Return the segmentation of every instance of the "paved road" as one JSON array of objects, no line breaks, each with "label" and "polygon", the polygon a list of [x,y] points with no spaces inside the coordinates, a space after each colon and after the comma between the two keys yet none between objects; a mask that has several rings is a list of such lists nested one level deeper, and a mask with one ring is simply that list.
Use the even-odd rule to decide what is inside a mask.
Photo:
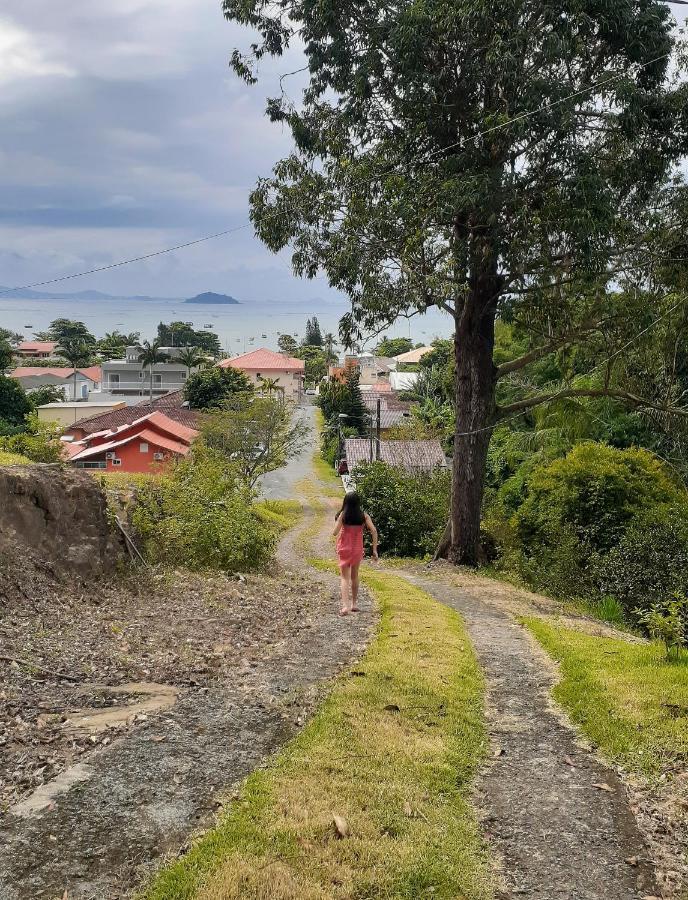
[{"label": "paved road", "polygon": [[310,427],[309,439],[304,449],[283,468],[267,474],[261,480],[260,486],[263,496],[267,499],[283,500],[288,499],[297,499],[299,495],[296,485],[301,481],[312,476],[312,457],[319,439],[316,424],[317,407],[310,405],[299,408],[296,415]]}]

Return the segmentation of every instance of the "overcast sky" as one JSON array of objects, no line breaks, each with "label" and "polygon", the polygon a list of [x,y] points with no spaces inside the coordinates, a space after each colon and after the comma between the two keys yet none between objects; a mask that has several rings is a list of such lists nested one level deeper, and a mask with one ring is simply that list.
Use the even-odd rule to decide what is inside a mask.
[{"label": "overcast sky", "polygon": [[[277,76],[300,66],[300,56],[264,64],[262,83],[251,89],[235,77],[226,64],[234,46],[246,47],[250,35],[223,20],[218,0],[70,0],[15,0],[10,11],[0,11],[0,284],[16,285],[61,275],[151,251],[246,222],[247,198],[252,185],[291,147],[288,133],[264,119],[265,96],[277,93]],[[179,296],[206,290],[226,291],[242,299],[301,299],[334,297],[323,279],[309,283],[291,277],[287,252],[276,258],[248,230],[144,263],[62,284],[56,290],[92,288],[116,292]],[[299,90],[293,79],[286,83],[295,94]],[[685,14],[686,7],[671,5],[674,12]]]}]

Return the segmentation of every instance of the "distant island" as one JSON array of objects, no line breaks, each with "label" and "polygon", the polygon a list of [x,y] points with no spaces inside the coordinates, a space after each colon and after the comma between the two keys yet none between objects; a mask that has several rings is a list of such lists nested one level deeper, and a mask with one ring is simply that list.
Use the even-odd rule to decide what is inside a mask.
[{"label": "distant island", "polygon": [[239,304],[239,301],[228,295],[211,292],[205,292],[184,301],[187,304],[226,305],[234,305]]}]

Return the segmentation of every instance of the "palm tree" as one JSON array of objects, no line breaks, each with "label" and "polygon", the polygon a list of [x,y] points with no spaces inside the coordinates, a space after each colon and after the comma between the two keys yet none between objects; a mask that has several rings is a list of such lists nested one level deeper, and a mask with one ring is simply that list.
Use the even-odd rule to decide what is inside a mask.
[{"label": "palm tree", "polygon": [[323,340],[326,348],[327,360],[328,366],[334,357],[333,348],[338,345],[335,337],[332,333],[328,333],[324,335]]},{"label": "palm tree", "polygon": [[190,377],[191,369],[199,367],[204,361],[205,357],[198,347],[185,347],[179,354],[177,358],[187,369],[187,379]]},{"label": "palm tree", "polygon": [[89,345],[78,339],[65,339],[56,349],[56,353],[65,358],[73,369],[73,399],[77,401],[77,376],[79,367],[86,366],[90,364],[92,357],[92,349]]},{"label": "palm tree", "polygon": [[153,398],[153,371],[156,364],[164,362],[168,359],[168,355],[160,351],[160,340],[155,340],[154,342],[144,341],[138,359],[141,364],[142,369],[149,368],[150,384],[150,389],[149,398],[151,403]]},{"label": "palm tree", "polygon": [[279,391],[280,387],[278,379],[272,379],[264,377],[261,377],[259,382],[262,393],[267,393],[268,396],[272,396],[273,391]]}]

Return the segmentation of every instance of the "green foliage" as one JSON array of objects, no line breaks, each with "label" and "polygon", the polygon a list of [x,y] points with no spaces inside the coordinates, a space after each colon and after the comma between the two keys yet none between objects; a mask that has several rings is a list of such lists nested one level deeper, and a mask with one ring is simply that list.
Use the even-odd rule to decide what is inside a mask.
[{"label": "green foliage", "polygon": [[206,357],[200,349],[196,347],[187,347],[178,354],[177,358],[179,362],[187,368],[189,375],[191,369],[199,367],[204,362]]},{"label": "green foliage", "polygon": [[295,421],[290,407],[280,401],[267,397],[251,397],[246,393],[227,400],[226,409],[210,412],[204,418],[201,425],[201,438],[204,445],[212,450],[218,458],[224,458],[245,484],[253,487],[261,476],[285,465],[287,461],[302,449],[307,439],[309,430],[301,420]]},{"label": "green foliage", "polygon": [[381,462],[375,462],[362,468],[355,473],[357,489],[362,497],[364,507],[375,523],[380,535],[381,551],[386,554],[407,557],[423,557],[434,552],[446,525],[449,509],[451,478],[449,471],[438,470],[433,474],[410,474]]},{"label": "green foliage", "polygon": [[413,344],[410,338],[385,338],[379,343],[375,349],[376,355],[386,358],[392,358],[408,352],[413,349]]},{"label": "green foliage", "polygon": [[9,426],[22,426],[26,415],[30,414],[32,407],[27,395],[20,383],[15,379],[0,374],[0,422],[4,423]]},{"label": "green foliage", "polygon": [[115,330],[105,334],[97,343],[97,349],[100,357],[107,360],[114,359],[120,359],[124,357],[127,346],[138,346],[140,342],[140,332],[125,334]]},{"label": "green foliage", "polygon": [[490,495],[484,523],[501,547],[500,568],[517,572],[528,583],[557,597],[582,599],[599,614],[598,606],[601,602],[616,619],[620,610],[627,622],[639,622],[637,610],[647,610],[677,590],[688,591],[688,494],[649,451],[637,449],[622,450],[586,441],[553,462],[541,453],[527,456],[519,466],[519,454],[509,458],[510,445],[503,432],[493,444],[491,468],[497,483],[505,472],[512,472]]},{"label": "green foliage", "polygon": [[[321,387],[318,401],[322,410],[325,421],[331,427],[337,429],[341,426],[348,429],[354,429],[356,434],[360,436],[368,433],[369,419],[368,412],[363,401],[359,383],[359,376],[356,370],[352,368],[347,371],[345,380],[333,379]],[[340,421],[342,415],[347,417]]]},{"label": "green foliage", "polygon": [[281,334],[278,339],[278,348],[283,352],[293,355],[298,350],[298,344],[295,338],[289,334]]},{"label": "green foliage", "polygon": [[217,335],[212,332],[203,330],[195,330],[184,322],[176,321],[169,324],[159,323],[157,331],[157,339],[159,346],[174,347],[196,347],[216,357],[220,355],[221,347]]},{"label": "green foliage", "polygon": [[65,337],[58,345],[55,351],[56,355],[64,358],[75,369],[88,366],[93,362],[94,356],[94,345],[80,337]]},{"label": "green foliage", "polygon": [[240,394],[248,395],[253,393],[253,387],[250,381],[243,371],[232,367],[223,367],[215,366],[211,368],[201,370],[193,374],[187,379],[184,389],[184,398],[189,402],[191,409],[221,409],[233,395]]},{"label": "green foliage", "polygon": [[304,360],[305,364],[305,381],[307,385],[314,385],[320,382],[328,372],[328,358],[326,350],[315,346],[303,346],[296,349],[294,353],[295,357]]},{"label": "green foliage", "polygon": [[263,523],[275,529],[279,533],[285,532],[292,528],[299,520],[304,512],[300,502],[295,500],[263,500],[254,504],[254,512]]},{"label": "green foliage", "polygon": [[32,390],[26,395],[34,410],[45,404],[64,401],[64,391],[61,387],[54,385],[46,385]]},{"label": "green foliage", "polygon": [[688,619],[688,599],[684,594],[676,593],[671,599],[653,604],[650,608],[638,611],[638,619],[653,639],[658,640],[664,645],[668,657],[678,657],[681,651],[686,645],[686,623]]},{"label": "green foliage", "polygon": [[224,457],[202,447],[196,447],[191,456],[177,465],[170,475],[140,488],[132,515],[132,523],[141,540],[146,555],[153,562],[196,569],[218,569],[228,572],[259,570],[271,559],[275,546],[275,530],[260,520],[253,507],[254,494],[240,479]]},{"label": "green foliage", "polygon": [[8,341],[4,339],[0,339],[0,374],[4,375],[7,370],[11,368],[13,364],[14,354],[13,348]]},{"label": "green foliage", "polygon": [[0,437],[0,449],[9,453],[17,454],[26,458],[33,462],[46,463],[56,463],[61,461],[62,447],[59,438],[62,429],[51,424],[40,421],[34,411],[26,416],[23,430],[17,434]]},{"label": "green foliage", "polygon": [[624,609],[629,619],[636,617],[638,612],[651,609],[677,591],[688,594],[688,504],[672,505],[648,510],[627,529],[617,544],[606,554],[593,562],[594,577],[601,591],[616,598]]},{"label": "green foliage", "polygon": [[321,348],[324,343],[318,319],[315,316],[307,320],[305,336],[303,342],[303,346],[311,346]]},{"label": "green foliage", "polygon": [[96,343],[96,339],[83,322],[62,318],[58,318],[51,323],[45,336],[38,337],[37,339],[56,342],[61,345],[84,345],[92,351],[95,347]]},{"label": "green foliage", "polygon": [[33,463],[29,458],[16,453],[0,450],[0,466],[21,465],[27,465]]},{"label": "green foliage", "polygon": [[527,495],[514,518],[517,534],[531,552],[556,545],[562,528],[570,528],[586,552],[606,552],[616,545],[630,523],[647,509],[685,499],[685,494],[668,475],[662,463],[646,451],[637,449],[621,451],[600,444],[580,443],[561,460],[535,469],[528,480]]}]

